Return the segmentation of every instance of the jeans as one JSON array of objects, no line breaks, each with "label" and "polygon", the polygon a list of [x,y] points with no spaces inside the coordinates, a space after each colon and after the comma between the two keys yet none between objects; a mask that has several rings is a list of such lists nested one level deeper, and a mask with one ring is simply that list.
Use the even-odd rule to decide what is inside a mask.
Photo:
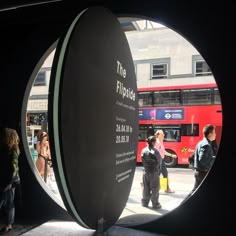
[{"label": "jeans", "polygon": [[14,223],[15,215],[14,197],[15,195],[15,188],[11,188],[10,190],[4,192],[0,192],[0,210],[3,206],[4,208],[7,216],[7,220],[6,224],[12,224]]}]

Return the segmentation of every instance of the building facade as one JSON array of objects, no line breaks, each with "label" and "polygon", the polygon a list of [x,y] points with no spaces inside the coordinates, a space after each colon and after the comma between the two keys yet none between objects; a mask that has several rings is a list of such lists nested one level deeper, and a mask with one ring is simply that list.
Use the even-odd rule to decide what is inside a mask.
[{"label": "building facade", "polygon": [[[136,26],[136,30],[126,31],[126,36],[129,43],[134,63],[138,88],[148,88],[166,86],[175,85],[215,83],[215,80],[208,65],[193,45],[176,32],[166,27],[151,28],[141,29]],[[50,80],[51,68],[54,55],[54,50],[44,62],[34,82],[29,96],[27,108],[27,125],[34,127],[30,129],[41,129],[43,123],[47,122],[48,98],[48,92]]]}]

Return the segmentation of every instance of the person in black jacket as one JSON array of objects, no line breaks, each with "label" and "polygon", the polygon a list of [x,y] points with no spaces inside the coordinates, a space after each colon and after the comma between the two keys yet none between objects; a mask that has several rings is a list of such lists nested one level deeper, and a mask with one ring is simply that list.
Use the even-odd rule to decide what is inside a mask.
[{"label": "person in black jacket", "polygon": [[8,128],[1,128],[0,133],[0,210],[3,206],[7,217],[6,221],[6,225],[0,230],[0,233],[6,233],[12,230],[12,225],[15,219],[15,208],[14,204],[15,190],[16,184],[18,184],[20,180],[19,175],[18,159],[20,151],[19,150],[19,137],[16,130]]},{"label": "person in black jacket", "polygon": [[144,167],[143,180],[143,189],[141,202],[143,207],[148,207],[148,205],[151,199],[153,209],[157,209],[161,208],[161,204],[159,202],[160,179],[160,168],[162,159],[161,158],[160,154],[156,148],[154,148],[155,142],[156,142],[156,138],[155,136],[151,136],[146,139],[147,145],[148,146],[144,148],[141,153],[142,162]]},{"label": "person in black jacket", "polygon": [[182,203],[186,202],[192,195],[199,186],[206,176],[209,170],[213,164],[217,150],[217,146],[215,141],[216,137],[215,125],[209,124],[205,126],[204,126],[203,130],[204,138],[196,145],[193,157],[193,167],[191,167],[195,170],[194,175],[195,179],[194,186],[190,193],[185,198]]},{"label": "person in black jacket", "polygon": [[195,181],[194,186],[192,192],[194,192],[201,183],[207,174],[213,163],[216,154],[216,150],[213,147],[212,142],[216,139],[216,135],[215,126],[211,124],[207,124],[203,129],[204,138],[198,143],[195,149],[194,156],[194,164],[195,174],[194,172]]}]

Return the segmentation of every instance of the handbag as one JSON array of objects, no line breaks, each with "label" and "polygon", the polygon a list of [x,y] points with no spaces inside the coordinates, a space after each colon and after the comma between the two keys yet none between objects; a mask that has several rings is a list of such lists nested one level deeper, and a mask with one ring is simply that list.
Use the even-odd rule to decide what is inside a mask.
[{"label": "handbag", "polygon": [[167,188],[167,178],[163,177],[160,177],[160,189],[162,190],[166,190]]}]

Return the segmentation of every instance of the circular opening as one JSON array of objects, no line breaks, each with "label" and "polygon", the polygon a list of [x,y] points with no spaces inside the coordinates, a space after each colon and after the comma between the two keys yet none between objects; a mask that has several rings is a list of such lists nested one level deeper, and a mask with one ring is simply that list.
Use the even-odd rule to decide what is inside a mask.
[{"label": "circular opening", "polygon": [[[202,129],[208,123],[215,125],[217,134],[216,139],[218,146],[220,142],[222,125],[222,109],[219,91],[211,70],[202,56],[187,40],[169,28],[154,21],[145,19],[124,17],[119,19],[129,43],[134,63],[137,80],[139,107],[139,138],[136,170],[129,198],[118,223],[123,224],[136,224],[145,222],[161,216],[178,207],[190,193],[194,184],[194,171],[188,167],[188,159],[193,153],[197,144],[203,137]],[[40,135],[43,131],[48,133],[47,127],[48,99],[48,91],[50,80],[50,75],[56,42],[43,56],[33,72],[26,90],[22,115],[24,145],[28,158],[31,167],[41,185],[50,196],[61,205],[63,205],[53,173],[53,168],[49,167],[51,172],[46,181],[39,173],[36,163],[39,157],[36,147]],[[169,185],[175,192],[167,192],[163,183],[159,192],[159,201],[162,205],[162,209],[153,209],[150,201],[148,208],[141,205],[143,182],[143,167],[141,157],[141,151],[146,145],[145,139],[150,135],[154,135],[157,130],[162,130],[164,134],[164,145],[167,152],[163,159],[167,168]]]},{"label": "circular opening", "polygon": [[[191,43],[176,32],[165,26],[149,19],[125,18],[120,18],[121,24],[125,26],[127,39],[129,43],[133,58],[137,80],[139,108],[139,140],[138,147],[137,164],[135,176],[129,199],[119,222],[125,224],[140,224],[161,216],[176,208],[191,196],[195,181],[194,176],[195,171],[189,165],[189,157],[193,155],[197,144],[204,138],[203,129],[205,125],[212,124],[215,126],[216,136],[216,142],[212,142],[213,148],[212,163],[216,155],[218,146],[220,143],[222,128],[222,111],[221,100],[219,90],[214,77],[210,68],[205,60]],[[152,204],[150,199],[148,207],[141,207],[141,199],[148,196],[150,192],[146,194],[142,194],[143,184],[143,167],[141,155],[142,150],[147,146],[145,139],[151,135],[155,135],[160,129],[164,133],[163,142],[166,152],[164,152],[162,146],[157,145],[162,156],[166,167],[162,171],[160,182],[159,201],[162,206],[160,209],[153,209]],[[166,168],[168,173],[167,182],[163,181],[163,177],[167,177]]]}]

